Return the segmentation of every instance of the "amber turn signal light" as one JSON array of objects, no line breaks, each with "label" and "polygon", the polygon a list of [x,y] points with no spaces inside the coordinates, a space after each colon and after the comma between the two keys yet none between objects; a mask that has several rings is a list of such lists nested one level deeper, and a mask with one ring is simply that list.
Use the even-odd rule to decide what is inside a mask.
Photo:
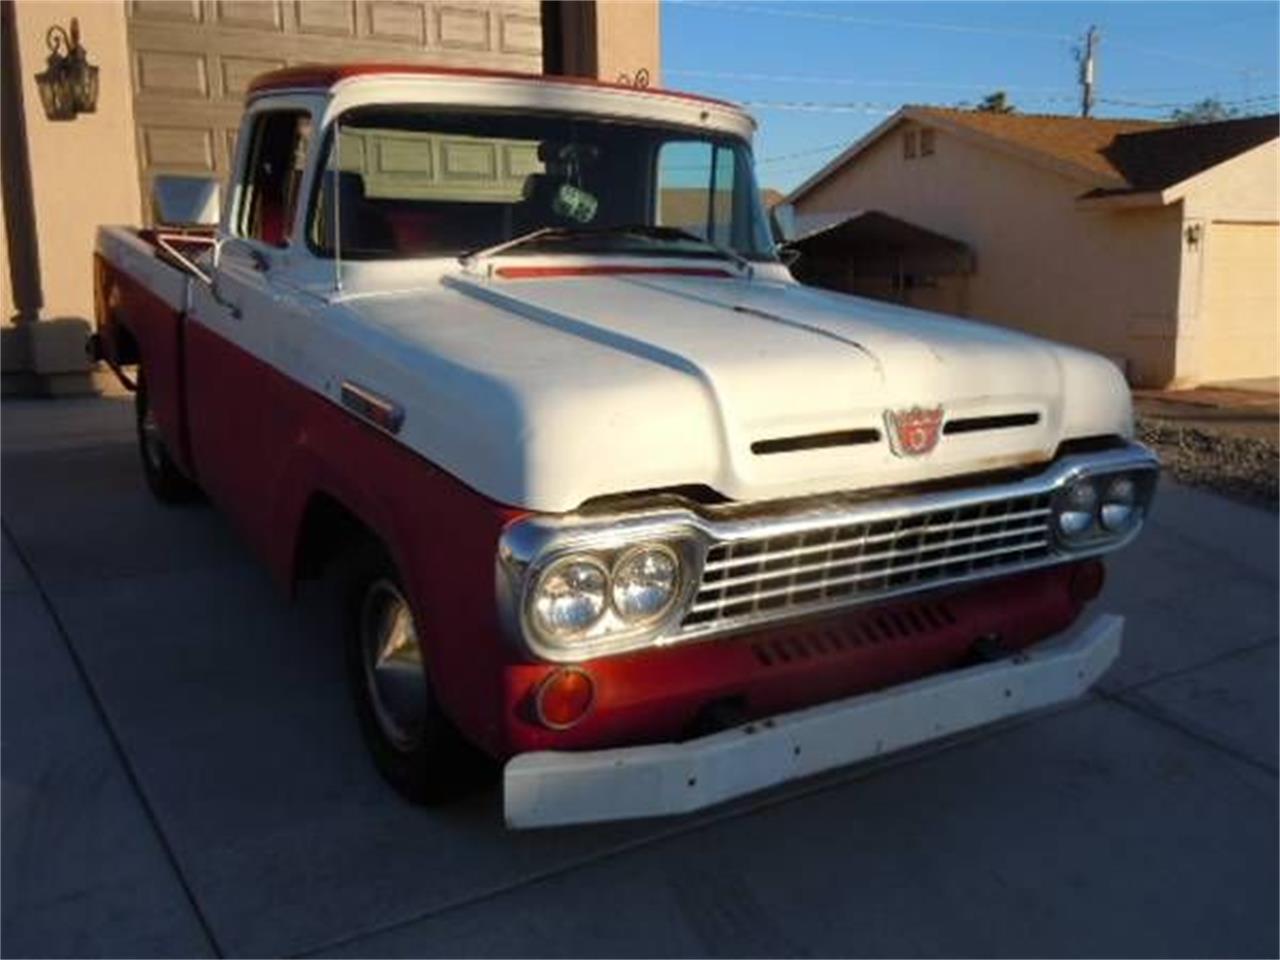
[{"label": "amber turn signal light", "polygon": [[1100,594],[1105,583],[1105,569],[1103,564],[1100,560],[1092,559],[1076,565],[1072,573],[1070,581],[1070,592],[1072,599],[1079,603],[1085,603],[1093,600]]},{"label": "amber turn signal light", "polygon": [[536,691],[534,705],[537,718],[545,727],[557,730],[567,729],[580,721],[590,709],[594,700],[594,681],[585,671],[574,668],[562,668],[554,671],[545,677]]}]

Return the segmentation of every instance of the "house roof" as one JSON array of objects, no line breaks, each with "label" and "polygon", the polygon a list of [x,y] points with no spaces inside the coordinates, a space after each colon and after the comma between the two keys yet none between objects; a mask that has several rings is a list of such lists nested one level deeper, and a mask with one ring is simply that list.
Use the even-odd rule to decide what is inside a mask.
[{"label": "house roof", "polygon": [[1169,187],[1278,136],[1280,120],[1276,115],[1196,125],[1174,126],[1156,121],[1133,119],[1103,119],[1031,114],[1004,114],[926,106],[906,106],[799,186],[787,199],[792,203],[813,189],[906,119],[947,129],[961,136],[976,137],[990,144],[1079,177],[1095,188],[1090,195],[1145,192]]},{"label": "house roof", "polygon": [[1205,124],[1164,127],[1137,135],[1127,134],[1118,136],[1101,151],[1107,160],[1124,178],[1132,191],[1161,190],[1183,181],[1244,152],[1280,136],[1280,115],[1273,114]]},{"label": "house roof", "polygon": [[1118,173],[1102,151],[1119,136],[1158,129],[1163,125],[1155,121],[1132,119],[1105,119],[1012,113],[1006,114],[935,107],[908,107],[915,119],[926,121],[930,118],[947,121],[994,139],[1007,142],[1106,176],[1112,176]]},{"label": "house roof", "polygon": [[969,249],[963,242],[878,210],[865,210],[833,215],[827,222],[811,229],[789,242],[789,246],[810,249],[834,248],[845,254],[879,256],[910,250],[947,253],[960,255],[967,254]]}]

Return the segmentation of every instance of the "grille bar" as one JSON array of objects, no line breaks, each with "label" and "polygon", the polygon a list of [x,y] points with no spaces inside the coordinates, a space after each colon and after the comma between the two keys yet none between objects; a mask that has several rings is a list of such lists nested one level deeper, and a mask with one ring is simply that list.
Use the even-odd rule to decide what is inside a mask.
[{"label": "grille bar", "polygon": [[1045,559],[1052,549],[1049,494],[1041,493],[1028,496],[1000,498],[959,507],[916,511],[889,519],[847,522],[776,534],[714,542],[706,554],[701,580],[682,623],[683,630],[698,629],[763,613],[774,616],[816,605],[870,600],[900,592],[905,588],[938,585]]},{"label": "grille bar", "polygon": [[711,601],[695,602],[690,611],[695,613],[727,606],[735,606],[748,601],[758,604],[763,601],[795,593],[799,590],[816,590],[825,588],[827,593],[832,588],[877,579],[885,579],[896,574],[909,573],[942,566],[961,566],[972,561],[1015,554],[1022,556],[1030,549],[1047,546],[1049,538],[1043,537],[1037,540],[1015,545],[967,554],[962,557],[944,557],[902,566],[825,579],[821,588],[807,584],[798,588],[794,583],[782,588],[757,590],[748,597],[730,597]]},{"label": "grille bar", "polygon": [[[703,583],[705,587],[719,590],[757,581],[784,577],[797,577],[835,567],[895,560],[906,557],[917,557],[941,551],[954,551],[958,548],[1001,542],[1022,534],[1044,536],[1044,524],[1038,524],[955,540],[950,539],[926,545],[870,552],[861,551],[857,541],[846,541],[842,547],[821,547],[829,555],[816,562],[789,566],[783,569],[761,570],[762,560],[758,557],[747,558],[741,562],[755,566],[752,571],[721,579],[704,576]],[[766,561],[773,565],[778,559],[778,554],[769,554]],[[830,556],[838,549],[845,555],[838,557]],[[783,554],[794,554],[792,550]]]},{"label": "grille bar", "polygon": [[[912,533],[925,537],[961,530],[1029,520],[1041,522],[1024,525],[1027,530],[1040,530],[1050,511],[1046,508],[1018,512],[1004,516],[926,525],[912,529]],[[891,541],[900,536],[897,531],[875,535],[847,536],[811,545],[769,552],[766,558],[771,562],[784,559],[798,558],[840,549],[855,544],[877,544]],[[762,561],[760,556],[754,555],[721,560],[709,560],[704,567],[704,581],[707,574],[756,565]],[[832,536],[843,528],[829,528],[821,532]]]}]

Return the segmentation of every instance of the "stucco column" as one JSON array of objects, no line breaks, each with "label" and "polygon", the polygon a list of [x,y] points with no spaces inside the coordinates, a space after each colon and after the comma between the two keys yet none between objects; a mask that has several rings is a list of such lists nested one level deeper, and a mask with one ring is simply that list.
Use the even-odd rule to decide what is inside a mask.
[{"label": "stucco column", "polygon": [[[17,57],[6,57],[6,82],[12,77],[21,96],[6,104],[6,114],[20,109],[21,127],[6,127],[6,138],[25,127],[25,176],[18,163],[20,151],[5,149],[4,210],[6,217],[5,274],[16,273],[5,301],[6,321],[20,320],[4,330],[5,391],[52,393],[85,392],[90,386],[84,348],[93,315],[93,250],[95,229],[102,223],[138,223],[141,211],[124,3],[119,0],[98,3],[91,0],[19,0],[6,4],[6,47],[13,47]],[[79,20],[81,42],[91,63],[99,67],[99,97],[96,110],[62,122],[47,119],[34,76],[45,69],[49,52],[45,36],[54,24],[67,29],[73,16]]]},{"label": "stucco column", "polygon": [[630,0],[596,0],[597,78],[610,82],[634,82],[634,78],[643,70],[648,76],[648,86],[660,86],[660,40],[659,3],[655,2],[634,2]]},{"label": "stucco column", "polygon": [[660,34],[659,5],[657,0],[595,0],[591,2],[562,2],[547,0],[541,5],[544,31],[544,68],[548,73],[588,77],[610,82],[635,83],[638,76],[650,86],[660,86]]}]

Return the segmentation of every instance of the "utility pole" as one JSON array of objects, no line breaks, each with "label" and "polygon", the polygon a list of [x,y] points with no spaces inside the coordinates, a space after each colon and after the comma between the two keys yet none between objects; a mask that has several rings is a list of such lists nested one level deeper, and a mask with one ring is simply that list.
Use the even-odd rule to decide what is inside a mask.
[{"label": "utility pole", "polygon": [[1091,25],[1086,33],[1083,50],[1078,52],[1080,63],[1079,81],[1082,88],[1081,116],[1086,118],[1090,116],[1094,103],[1095,56],[1099,36],[1096,26]]}]

